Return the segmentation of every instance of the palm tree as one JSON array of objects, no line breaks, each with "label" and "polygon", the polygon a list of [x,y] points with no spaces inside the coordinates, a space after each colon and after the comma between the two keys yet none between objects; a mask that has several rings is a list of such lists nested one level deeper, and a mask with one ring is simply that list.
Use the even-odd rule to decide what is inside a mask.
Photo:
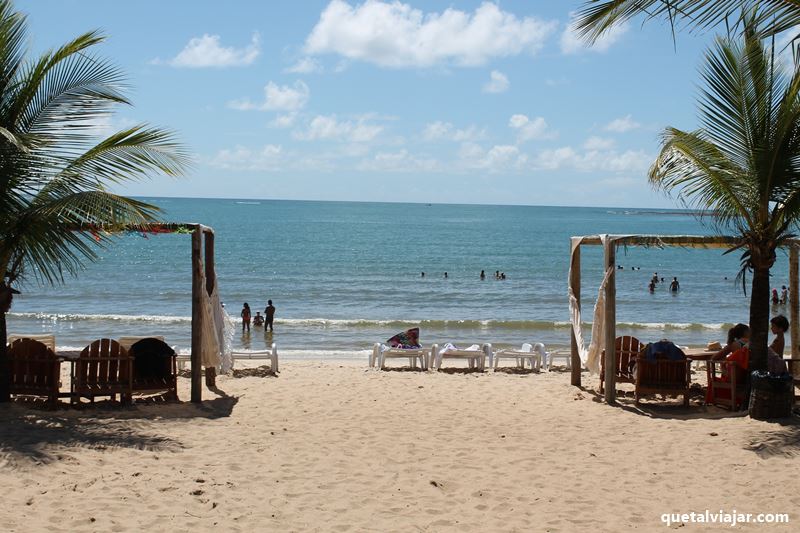
[{"label": "palm tree", "polygon": [[7,401],[9,396],[6,317],[16,290],[11,286],[27,279],[53,284],[79,272],[85,260],[94,260],[96,244],[105,245],[115,229],[152,223],[159,209],[154,206],[109,192],[108,186],[121,182],[161,174],[176,176],[182,173],[188,162],[187,154],[171,132],[142,124],[122,130],[98,141],[98,125],[106,121],[116,104],[130,104],[124,94],[125,82],[121,72],[109,62],[92,55],[92,48],[105,39],[97,32],[88,32],[38,57],[29,57],[25,45],[27,26],[25,15],[15,11],[11,0],[0,0],[0,401]]},{"label": "palm tree", "polygon": [[706,29],[724,22],[739,26],[749,14],[757,13],[758,19],[756,23],[764,37],[775,35],[800,25],[800,0],[587,0],[577,13],[575,27],[589,42],[593,42],[612,27],[629,20],[638,15],[644,15],[646,19],[666,19],[674,31],[679,24],[685,24],[691,28]]},{"label": "palm tree", "polygon": [[749,20],[742,37],[718,37],[714,46],[707,52],[702,73],[704,84],[699,100],[700,129],[689,132],[670,127],[664,131],[661,151],[648,176],[653,185],[666,191],[673,191],[683,203],[712,215],[719,228],[734,229],[741,238],[737,248],[743,251],[742,261],[743,271],[752,270],[750,317],[751,335],[751,369],[766,369],[769,310],[769,275],[776,258],[776,249],[788,238],[800,219],[800,69],[790,75],[775,65],[773,47],[766,46]]}]

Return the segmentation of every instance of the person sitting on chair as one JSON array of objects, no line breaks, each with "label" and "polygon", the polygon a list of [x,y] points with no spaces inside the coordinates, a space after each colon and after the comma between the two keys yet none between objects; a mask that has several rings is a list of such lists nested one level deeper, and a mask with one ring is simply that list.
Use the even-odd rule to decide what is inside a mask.
[{"label": "person sitting on chair", "polygon": [[729,329],[728,334],[727,342],[726,346],[711,358],[715,360],[720,360],[725,358],[730,354],[748,345],[750,334],[750,329],[748,325],[740,323]]}]

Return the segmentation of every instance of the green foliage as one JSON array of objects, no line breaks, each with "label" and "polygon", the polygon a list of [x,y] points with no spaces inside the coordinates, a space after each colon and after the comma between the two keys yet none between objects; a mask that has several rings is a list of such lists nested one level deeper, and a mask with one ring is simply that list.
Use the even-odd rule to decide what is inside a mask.
[{"label": "green foliage", "polygon": [[612,27],[642,14],[648,20],[654,19],[667,20],[674,31],[684,26],[693,29],[704,30],[724,23],[729,27],[742,27],[749,16],[763,36],[772,36],[797,27],[800,23],[800,0],[587,0],[577,13],[576,30],[592,43]]},{"label": "green foliage", "polygon": [[133,225],[144,228],[156,219],[157,207],[108,192],[109,185],[161,175],[176,176],[182,174],[189,162],[188,154],[172,132],[142,124],[99,138],[115,107],[128,104],[124,75],[113,64],[94,55],[93,49],[105,39],[99,32],[88,32],[38,57],[30,57],[26,49],[27,25],[25,16],[15,11],[11,0],[0,0],[0,283],[10,284],[27,276],[46,283],[55,283],[80,270],[84,261],[95,259],[96,244],[107,242],[109,232]]}]

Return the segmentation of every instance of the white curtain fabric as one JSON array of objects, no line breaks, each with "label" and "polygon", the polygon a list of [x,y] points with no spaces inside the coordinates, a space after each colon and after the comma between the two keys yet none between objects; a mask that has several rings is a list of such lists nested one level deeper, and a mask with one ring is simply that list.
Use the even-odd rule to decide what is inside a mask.
[{"label": "white curtain fabric", "polygon": [[220,367],[225,372],[230,369],[230,352],[225,350],[225,328],[224,311],[219,300],[216,281],[212,288],[212,292],[210,296],[205,289],[206,282],[204,269],[200,269],[201,275],[201,284],[204,290],[201,291],[201,306],[202,322],[205,326],[200,330],[202,362],[203,367]]},{"label": "white curtain fabric", "polygon": [[[571,287],[568,290],[570,318],[573,332],[582,364],[593,374],[599,373],[600,367],[600,354],[604,345],[605,322],[604,318],[605,290],[611,275],[614,271],[615,266],[610,266],[606,271],[598,291],[598,296],[594,308],[591,337],[591,342],[587,349],[582,333],[582,321],[580,307]],[[571,247],[569,280],[572,276],[573,255],[582,243],[582,239],[572,240]],[[603,246],[607,242],[608,236],[604,234],[600,236]]]}]

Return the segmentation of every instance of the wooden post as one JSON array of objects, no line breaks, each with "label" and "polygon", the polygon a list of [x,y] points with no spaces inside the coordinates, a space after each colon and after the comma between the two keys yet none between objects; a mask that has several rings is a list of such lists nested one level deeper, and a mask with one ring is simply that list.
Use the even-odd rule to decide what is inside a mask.
[{"label": "wooden post", "polygon": [[[204,259],[206,284],[205,291],[210,296],[213,290],[215,279],[214,244],[214,235],[211,231],[204,232]],[[216,367],[205,367],[206,386],[211,387],[215,387]],[[207,328],[213,325],[206,325]]]},{"label": "wooden post", "polygon": [[[580,309],[581,289],[581,264],[580,257],[581,249],[579,244],[572,253],[572,257],[570,269],[569,287],[577,302],[578,309]],[[581,368],[582,364],[578,350],[577,340],[573,329],[570,330],[571,346],[571,385],[581,387]]]},{"label": "wooden post", "polygon": [[616,264],[615,259],[615,241],[609,237],[606,241],[604,247],[605,266],[603,276],[609,267],[611,271],[605,291],[604,319],[605,349],[605,365],[604,383],[606,403],[612,405],[616,404],[615,366],[615,339],[616,335],[615,300],[616,296],[615,283]]},{"label": "wooden post", "polygon": [[203,327],[201,310],[202,302],[202,270],[201,250],[202,244],[202,231],[199,225],[192,234],[192,315],[191,348],[191,402],[198,403],[202,401],[202,361],[201,332]]},{"label": "wooden post", "polygon": [[791,346],[790,353],[792,358],[796,358],[800,352],[800,297],[799,299],[800,288],[798,285],[798,247],[795,245],[791,245],[789,251],[789,257],[790,263],[789,267],[790,289],[789,294],[790,316],[790,338]]}]

